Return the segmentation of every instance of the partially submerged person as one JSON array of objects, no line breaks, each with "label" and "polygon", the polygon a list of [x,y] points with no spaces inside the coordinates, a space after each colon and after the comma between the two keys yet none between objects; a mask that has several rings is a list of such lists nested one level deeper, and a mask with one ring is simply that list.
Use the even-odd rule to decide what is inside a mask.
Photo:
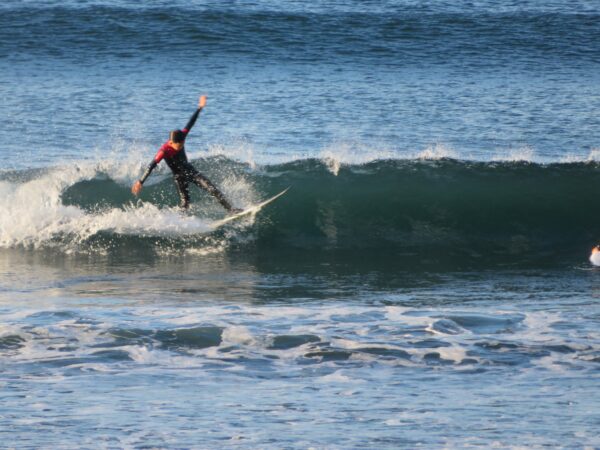
[{"label": "partially submerged person", "polygon": [[233,207],[223,194],[208,178],[203,175],[188,161],[184,146],[185,140],[189,132],[195,123],[200,113],[206,104],[206,96],[204,95],[199,98],[198,108],[191,117],[184,129],[171,131],[169,140],[163,144],[141,178],[132,185],[132,193],[137,196],[142,189],[143,184],[157,165],[164,159],[174,175],[174,179],[180,198],[180,207],[187,209],[190,203],[189,183],[193,183],[207,191],[218,200],[223,207],[229,212],[233,213],[242,211]]},{"label": "partially submerged person", "polygon": [[600,266],[600,245],[598,245],[593,248],[591,253],[589,259],[592,264],[596,266]]}]

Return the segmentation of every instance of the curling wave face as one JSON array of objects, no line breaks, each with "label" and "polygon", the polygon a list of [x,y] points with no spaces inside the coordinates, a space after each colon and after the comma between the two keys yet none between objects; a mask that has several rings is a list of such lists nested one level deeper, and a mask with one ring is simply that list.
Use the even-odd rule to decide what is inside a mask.
[{"label": "curling wave face", "polygon": [[216,240],[275,254],[294,251],[362,258],[380,258],[408,262],[476,263],[480,262],[541,264],[581,260],[596,240],[597,209],[593,207],[600,184],[597,162],[541,164],[526,162],[472,162],[449,159],[427,160],[379,160],[357,164],[338,163],[327,158],[298,160],[263,166],[249,166],[219,156],[195,161],[209,177],[213,178],[239,206],[246,206],[290,186],[292,190],[257,217],[214,232],[209,225],[222,214],[217,204],[206,194],[195,191],[195,208],[190,215],[176,210],[177,198],[170,176],[160,177],[146,187],[139,202],[130,195],[129,187],[139,167],[117,173],[110,167],[90,164],[63,169],[17,172],[3,175],[0,185],[4,213],[0,221],[0,246],[5,247],[52,247],[67,251],[111,250],[115,248],[176,249],[202,248],[209,238],[212,246]]}]

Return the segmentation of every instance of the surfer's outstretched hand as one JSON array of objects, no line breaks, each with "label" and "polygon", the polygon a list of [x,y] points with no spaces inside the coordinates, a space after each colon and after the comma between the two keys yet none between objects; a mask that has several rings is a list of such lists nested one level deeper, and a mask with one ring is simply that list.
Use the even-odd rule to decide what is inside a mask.
[{"label": "surfer's outstretched hand", "polygon": [[207,100],[207,96],[205,95],[201,95],[199,99],[198,108],[201,109],[205,107],[206,105]]},{"label": "surfer's outstretched hand", "polygon": [[142,189],[142,184],[138,179],[133,185],[131,191],[133,194],[137,196],[140,192]]}]

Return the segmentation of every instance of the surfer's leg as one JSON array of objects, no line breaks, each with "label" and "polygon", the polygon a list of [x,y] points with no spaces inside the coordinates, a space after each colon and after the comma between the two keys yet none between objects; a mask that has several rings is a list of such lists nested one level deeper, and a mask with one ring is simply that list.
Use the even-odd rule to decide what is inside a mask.
[{"label": "surfer's leg", "polygon": [[193,174],[193,181],[195,184],[209,192],[211,195],[215,197],[226,210],[230,212],[234,211],[234,209],[221,191],[207,178],[198,172]]},{"label": "surfer's leg", "polygon": [[180,203],[179,206],[183,209],[188,209],[190,201],[190,196],[188,187],[188,183],[184,175],[175,175],[174,179],[180,199]]}]

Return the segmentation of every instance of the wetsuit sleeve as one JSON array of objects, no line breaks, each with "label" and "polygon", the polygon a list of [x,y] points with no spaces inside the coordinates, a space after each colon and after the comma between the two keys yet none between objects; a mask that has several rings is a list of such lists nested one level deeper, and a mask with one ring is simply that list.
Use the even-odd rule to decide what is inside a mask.
[{"label": "wetsuit sleeve", "polygon": [[158,164],[164,157],[164,152],[161,148],[147,168],[143,175],[140,179],[139,181],[143,184]]},{"label": "wetsuit sleeve", "polygon": [[189,132],[194,125],[199,115],[202,110],[202,108],[198,108],[191,117],[185,127],[185,128],[181,130],[186,134],[189,133]]}]

